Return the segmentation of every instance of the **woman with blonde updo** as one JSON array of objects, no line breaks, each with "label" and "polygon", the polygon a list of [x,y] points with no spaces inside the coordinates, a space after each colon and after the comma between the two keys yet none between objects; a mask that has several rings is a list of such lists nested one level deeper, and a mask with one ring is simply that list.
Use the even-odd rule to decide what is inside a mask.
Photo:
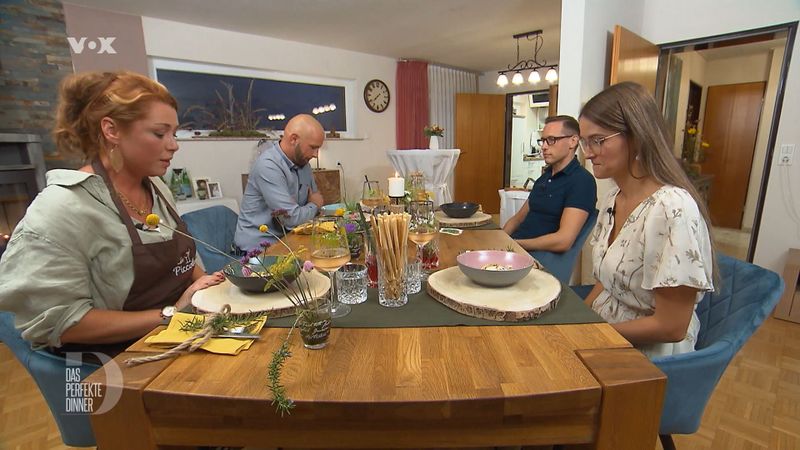
[{"label": "woman with blonde updo", "polygon": [[186,233],[186,228],[176,212],[169,190],[158,177],[165,173],[178,146],[174,134],[178,126],[176,101],[162,85],[141,75],[128,72],[111,73],[83,73],[66,78],[61,86],[54,136],[59,152],[80,155],[87,164],[78,170],[53,170],[47,173],[47,186],[36,198],[14,231],[0,263],[0,309],[15,313],[17,326],[35,349],[47,348],[52,351],[95,351],[114,355],[189,304],[193,292],[222,282],[222,273],[207,275],[195,264],[195,246],[192,240],[163,227],[147,231],[141,226],[148,214],[155,213],[169,226]]}]

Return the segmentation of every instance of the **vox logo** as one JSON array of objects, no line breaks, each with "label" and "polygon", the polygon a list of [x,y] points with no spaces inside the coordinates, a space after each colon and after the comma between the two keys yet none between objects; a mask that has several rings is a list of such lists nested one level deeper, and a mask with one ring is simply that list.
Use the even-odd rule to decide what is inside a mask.
[{"label": "vox logo", "polygon": [[115,41],[116,37],[99,37],[96,39],[88,40],[88,43],[86,37],[74,38],[76,37],[67,37],[68,42],[72,50],[76,54],[80,54],[87,48],[92,51],[96,50],[96,54],[115,54],[117,53],[111,44]]}]

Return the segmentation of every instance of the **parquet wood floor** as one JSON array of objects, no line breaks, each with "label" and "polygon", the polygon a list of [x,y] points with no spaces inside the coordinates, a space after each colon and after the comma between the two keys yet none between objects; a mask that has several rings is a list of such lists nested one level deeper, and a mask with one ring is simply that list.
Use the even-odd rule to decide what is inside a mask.
[{"label": "parquet wood floor", "polygon": [[[699,431],[692,435],[675,435],[676,447],[681,450],[745,450],[756,449],[785,450],[800,450],[800,325],[770,318],[743,348],[726,371],[708,405]],[[5,346],[0,343],[0,450],[26,450],[73,449],[63,445],[55,423],[34,382]]]}]

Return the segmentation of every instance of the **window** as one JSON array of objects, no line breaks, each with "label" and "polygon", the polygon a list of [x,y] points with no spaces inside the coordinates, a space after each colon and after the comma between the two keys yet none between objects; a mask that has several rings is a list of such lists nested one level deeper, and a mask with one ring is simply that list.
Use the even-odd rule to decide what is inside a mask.
[{"label": "window", "polygon": [[[232,124],[236,129],[282,130],[288,120],[296,114],[305,113],[312,114],[322,124],[326,131],[335,130],[348,137],[353,135],[354,129],[351,110],[354,81],[315,77],[211,65],[165,60],[153,60],[153,70],[155,78],[167,87],[178,102],[178,118],[184,130],[215,130]],[[183,137],[192,132],[182,131]]]}]

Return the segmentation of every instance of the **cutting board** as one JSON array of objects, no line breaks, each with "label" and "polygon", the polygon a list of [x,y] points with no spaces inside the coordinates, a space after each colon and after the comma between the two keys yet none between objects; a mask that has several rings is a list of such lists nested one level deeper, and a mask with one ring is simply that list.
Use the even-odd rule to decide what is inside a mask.
[{"label": "cutting board", "polygon": [[427,291],[435,299],[446,306],[462,314],[482,319],[513,322],[533,319],[556,306],[560,297],[561,283],[553,276],[545,271],[534,268],[527,276],[512,286],[497,288],[484,287],[473,282],[462,273],[457,265],[434,273],[428,277]]},{"label": "cutting board", "polygon": [[[270,318],[276,318],[295,315],[295,307],[283,293],[279,291],[267,293],[251,293],[243,291],[226,279],[223,283],[196,292],[192,298],[192,305],[204,312],[216,312],[221,310],[224,304],[231,304],[231,313],[240,314],[251,312],[267,312]],[[325,275],[315,270],[306,274],[312,291],[316,297],[326,296],[330,288],[330,279]]]},{"label": "cutting board", "polygon": [[436,211],[435,216],[441,226],[460,228],[465,228],[481,226],[491,222],[492,218],[491,215],[479,211],[467,218],[453,218],[449,217],[441,211]]}]

